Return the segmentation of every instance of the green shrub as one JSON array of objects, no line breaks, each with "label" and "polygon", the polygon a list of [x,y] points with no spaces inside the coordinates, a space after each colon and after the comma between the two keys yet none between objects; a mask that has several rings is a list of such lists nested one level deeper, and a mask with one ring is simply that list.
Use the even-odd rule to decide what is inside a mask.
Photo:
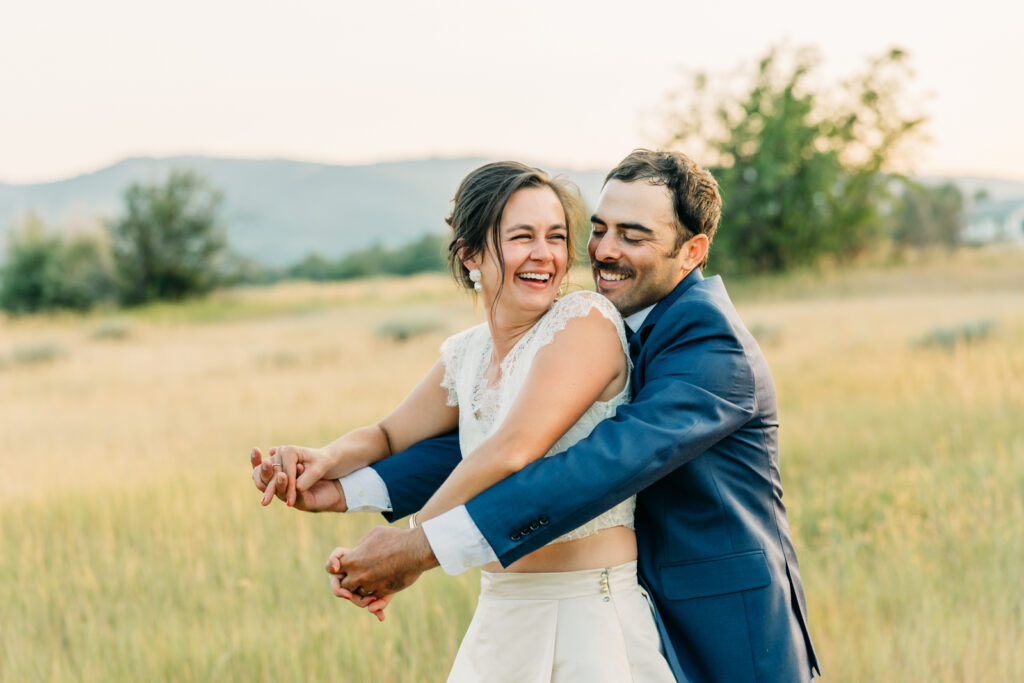
[{"label": "green shrub", "polygon": [[108,247],[100,236],[88,234],[61,236],[48,233],[42,221],[31,215],[21,227],[11,231],[8,240],[7,261],[0,275],[0,308],[15,314],[27,314],[56,309],[87,311],[102,301],[110,301],[116,298],[116,287]]},{"label": "green shrub", "polygon": [[415,319],[394,319],[381,324],[376,330],[377,336],[389,339],[396,342],[405,342],[417,336],[442,330],[442,326],[439,322],[427,319],[417,318]]},{"label": "green shrub", "polygon": [[65,349],[53,342],[46,341],[33,344],[15,347],[11,355],[11,359],[14,364],[27,365],[32,365],[45,363],[53,361],[66,355]]},{"label": "green shrub", "polygon": [[126,339],[130,336],[130,327],[127,322],[117,319],[111,319],[103,322],[96,328],[92,331],[91,338],[100,341],[114,341]]},{"label": "green shrub", "polygon": [[936,328],[930,331],[915,344],[918,348],[936,347],[951,351],[958,345],[963,345],[977,343],[988,339],[997,326],[992,320],[983,320],[974,322],[965,323],[957,326]]}]

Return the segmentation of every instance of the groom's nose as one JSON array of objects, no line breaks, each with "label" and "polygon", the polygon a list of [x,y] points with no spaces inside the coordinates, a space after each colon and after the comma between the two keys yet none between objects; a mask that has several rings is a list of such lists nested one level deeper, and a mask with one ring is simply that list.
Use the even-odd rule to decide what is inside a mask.
[{"label": "groom's nose", "polygon": [[614,261],[618,259],[620,255],[617,239],[612,235],[612,231],[608,230],[602,236],[592,235],[591,240],[591,248],[592,260],[597,262],[604,261]]}]

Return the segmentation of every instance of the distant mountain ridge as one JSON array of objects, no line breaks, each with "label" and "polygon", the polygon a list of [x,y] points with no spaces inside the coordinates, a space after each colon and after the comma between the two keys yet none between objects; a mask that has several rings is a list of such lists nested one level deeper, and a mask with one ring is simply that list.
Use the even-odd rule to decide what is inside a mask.
[{"label": "distant mountain ridge", "polygon": [[[232,249],[267,265],[280,266],[294,263],[313,251],[332,258],[377,243],[393,246],[407,243],[428,232],[441,233],[446,229],[443,220],[458,182],[469,171],[490,159],[475,157],[400,161],[361,165],[337,165],[281,159],[235,159],[198,156],[183,156],[164,158],[128,158],[100,170],[59,181],[34,184],[0,184],[0,256],[6,247],[5,235],[15,220],[29,210],[39,214],[51,229],[62,230],[95,226],[98,219],[116,215],[121,209],[121,194],[133,181],[159,182],[174,168],[195,170],[226,194],[223,215]],[[983,188],[993,200],[1024,198],[1024,183],[992,178],[922,176],[917,178],[928,185],[954,181],[969,199]],[[607,169],[569,170],[540,165],[552,173],[568,175],[579,186],[587,205],[594,207]]]},{"label": "distant mountain ridge", "polygon": [[[19,185],[0,184],[0,242],[15,220],[29,210],[39,214],[51,229],[62,230],[95,226],[98,218],[115,216],[121,209],[121,194],[133,181],[161,182],[172,169],[191,169],[201,174],[225,194],[223,217],[232,249],[268,265],[279,266],[294,263],[312,251],[333,257],[377,243],[399,246],[430,232],[440,233],[447,229],[443,221],[458,182],[472,169],[490,160],[482,158],[429,159],[346,166],[279,159],[233,159],[196,156],[161,158],[128,158],[98,171],[55,182]],[[590,206],[596,201],[605,171],[594,170],[574,171],[543,167],[553,173],[564,173],[577,183]]]}]

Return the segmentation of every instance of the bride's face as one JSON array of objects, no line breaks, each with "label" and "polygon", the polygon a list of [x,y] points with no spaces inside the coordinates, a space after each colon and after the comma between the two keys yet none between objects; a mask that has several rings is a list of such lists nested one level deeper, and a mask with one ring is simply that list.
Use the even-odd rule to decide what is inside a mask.
[{"label": "bride's face", "polygon": [[548,187],[520,189],[511,196],[505,206],[499,226],[499,248],[504,261],[503,284],[501,267],[494,255],[494,245],[489,244],[487,250],[466,267],[479,267],[481,271],[482,300],[489,309],[497,296],[499,306],[520,312],[541,314],[549,308],[558,292],[566,272],[568,257],[568,229],[564,210],[555,193]]}]

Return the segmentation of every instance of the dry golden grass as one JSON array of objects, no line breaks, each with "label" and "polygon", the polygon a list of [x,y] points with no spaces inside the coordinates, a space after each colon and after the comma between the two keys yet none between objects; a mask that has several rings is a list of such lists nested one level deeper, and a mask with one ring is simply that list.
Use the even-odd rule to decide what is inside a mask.
[{"label": "dry golden grass", "polygon": [[[453,579],[434,571],[395,601],[384,625],[330,596],[321,564],[335,545],[354,542],[378,517],[303,514],[278,506],[262,510],[248,478],[248,447],[285,442],[319,444],[390,409],[432,364],[442,337],[482,318],[443,277],[426,277],[331,285],[285,285],[220,293],[204,301],[105,315],[0,320],[0,680],[303,680],[396,681],[442,680],[475,604],[476,574]],[[1024,603],[1019,566],[1024,556],[1024,277],[1024,255],[972,253],[910,265],[729,283],[744,318],[760,339],[773,369],[780,398],[783,482],[809,603],[812,632],[828,679],[845,681],[1024,680]],[[928,347],[918,343],[945,330],[955,332],[981,320],[991,323],[985,338]],[[381,326],[395,322],[422,333],[403,344],[379,333]]]}]

